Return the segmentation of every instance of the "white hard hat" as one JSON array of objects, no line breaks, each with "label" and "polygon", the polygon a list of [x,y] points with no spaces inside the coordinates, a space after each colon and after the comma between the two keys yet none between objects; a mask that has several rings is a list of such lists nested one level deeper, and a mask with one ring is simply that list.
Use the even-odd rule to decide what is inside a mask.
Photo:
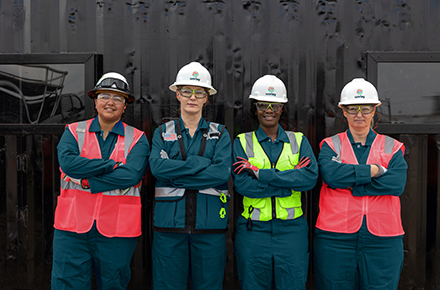
[{"label": "white hard hat", "polygon": [[88,94],[91,98],[95,98],[99,90],[100,91],[110,91],[122,93],[128,98],[127,102],[130,103],[136,100],[131,93],[128,83],[125,77],[118,73],[114,72],[110,72],[103,75],[98,81],[93,89],[88,92]]},{"label": "white hard hat", "polygon": [[208,70],[199,63],[197,62],[191,62],[180,69],[177,75],[176,80],[173,84],[169,86],[169,89],[174,92],[177,90],[177,86],[185,85],[192,86],[197,86],[207,88],[209,95],[213,95],[218,92],[212,87],[211,82],[211,76]]},{"label": "white hard hat", "polygon": [[252,88],[251,93],[249,97],[250,99],[254,99],[260,101],[274,102],[283,103],[288,103],[286,88],[284,84],[280,79],[273,75],[266,75],[261,77],[255,81]]},{"label": "white hard hat", "polygon": [[374,85],[362,78],[355,78],[350,82],[345,85],[341,93],[340,97],[340,101],[338,106],[348,105],[363,104],[375,104],[380,105],[381,103],[378,98],[378,93]]}]

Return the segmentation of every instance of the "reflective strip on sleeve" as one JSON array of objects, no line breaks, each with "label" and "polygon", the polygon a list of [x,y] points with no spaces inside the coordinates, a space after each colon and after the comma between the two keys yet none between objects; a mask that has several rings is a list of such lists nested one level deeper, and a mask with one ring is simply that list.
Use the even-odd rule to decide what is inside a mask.
[{"label": "reflective strip on sleeve", "polygon": [[199,190],[199,193],[206,194],[206,195],[221,196],[222,193],[227,196],[230,197],[229,191],[227,190],[220,190],[213,188],[209,188],[207,189]]},{"label": "reflective strip on sleeve", "polygon": [[184,194],[186,189],[182,188],[163,187],[156,187],[155,190],[155,197],[182,197]]}]

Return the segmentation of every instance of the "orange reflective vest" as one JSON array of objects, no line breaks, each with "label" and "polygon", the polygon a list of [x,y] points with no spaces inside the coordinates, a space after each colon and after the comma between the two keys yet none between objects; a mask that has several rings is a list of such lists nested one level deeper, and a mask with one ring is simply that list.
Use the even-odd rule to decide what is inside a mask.
[{"label": "orange reflective vest", "polygon": [[[77,180],[71,178],[62,172],[60,167],[61,175],[61,187],[55,212],[55,221],[54,226],[56,229],[80,233],[86,233],[91,229],[95,220],[98,231],[103,235],[109,237],[136,237],[141,235],[141,201],[140,196],[141,182],[135,186],[124,190],[116,190],[105,192],[92,194],[89,189],[84,189],[79,185]],[[88,120],[68,125],[70,131],[77,141],[81,157],[102,159],[98,141],[95,132],[89,132],[89,130],[92,120]],[[143,132],[124,123],[124,136],[119,135],[113,151],[110,156],[110,159],[125,164],[129,152],[138,141],[143,134]]]},{"label": "orange reflective vest", "polygon": [[[368,230],[374,235],[383,237],[392,236],[403,235],[404,233],[401,221],[401,214],[400,197],[390,195],[378,196],[368,196],[358,197],[353,195],[351,189],[332,189],[327,184],[323,183],[320,194],[319,206],[320,210],[317,220],[316,227],[323,230],[340,233],[353,233],[359,231],[365,214]],[[404,150],[404,144],[387,136],[378,134],[372,144],[366,164],[378,164],[386,168],[395,153],[400,149]],[[321,142],[320,147],[324,141],[337,153],[342,163],[351,164],[358,164],[356,157],[349,139],[346,132],[325,139]]]}]

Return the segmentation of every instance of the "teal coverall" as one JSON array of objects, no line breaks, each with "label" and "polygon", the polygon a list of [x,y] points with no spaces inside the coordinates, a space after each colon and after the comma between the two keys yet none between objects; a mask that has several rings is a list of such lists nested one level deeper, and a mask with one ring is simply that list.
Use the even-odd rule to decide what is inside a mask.
[{"label": "teal coverall", "polygon": [[[365,216],[362,225],[358,232],[349,234],[325,231],[315,228],[314,249],[315,273],[317,289],[382,289],[393,290],[397,289],[400,275],[403,264],[403,236],[383,237],[373,235],[368,231]],[[394,154],[385,173],[377,179],[371,178],[370,165],[366,164],[371,145],[377,134],[370,128],[365,145],[355,142],[349,129],[347,134],[359,164],[345,164],[332,161],[337,155],[324,141],[318,158],[320,173],[326,184],[332,188],[345,188],[352,187],[353,196],[370,196],[391,195],[400,196],[405,188],[407,166],[401,150]]]},{"label": "teal coverall", "polygon": [[[277,289],[305,289],[305,283],[307,279],[309,259],[308,238],[308,227],[304,215],[292,220],[273,219],[268,221],[254,221],[250,223],[240,214],[237,223],[237,228],[235,240],[235,250],[237,257],[237,265],[239,278],[242,289],[271,289],[272,285]],[[303,136],[300,147],[299,158],[309,157],[311,161],[307,167],[282,171],[275,169],[259,169],[259,179],[255,179],[246,173],[237,174],[233,173],[234,183],[236,192],[244,196],[252,198],[275,197],[286,197],[292,194],[291,190],[302,191],[310,190],[315,186],[318,176],[318,168],[316,159],[307,138]],[[261,127],[255,132],[257,138],[271,162],[275,163],[282,152],[283,144],[289,142],[286,132],[279,125],[277,139],[274,141],[264,133]],[[234,162],[240,161],[236,157],[248,158],[238,138],[235,138],[233,148]]]},{"label": "teal coverall", "polygon": [[[181,136],[175,131],[166,133],[166,123],[155,130],[150,158],[150,165],[152,173],[157,179],[154,215],[154,234],[152,250],[153,274],[153,286],[154,290],[165,289],[187,289],[188,273],[190,276],[192,289],[223,289],[223,281],[226,259],[226,241],[228,197],[202,193],[200,191],[208,189],[214,189],[220,192],[227,192],[228,188],[227,183],[230,177],[231,163],[231,141],[228,131],[221,125],[217,126],[218,132],[211,133],[208,129],[215,123],[208,123],[202,117],[192,138],[181,118],[169,124],[176,128],[180,124]],[[158,195],[158,191],[163,189],[167,192],[182,192],[181,196],[174,196]],[[206,141],[202,156],[199,155],[203,137]],[[183,142],[179,145],[179,139]]]},{"label": "teal coverall", "polygon": [[[91,289],[94,269],[99,289],[126,289],[131,276],[130,264],[136,245],[136,238],[127,238],[117,237],[111,238],[101,235],[94,224],[90,231],[83,234],[55,229],[53,247],[52,289]],[[59,163],[64,173],[73,178],[88,178],[91,192],[96,193],[131,187],[141,181],[147,169],[150,147],[147,138],[143,135],[129,153],[125,165],[116,167],[115,161],[109,158],[117,141],[118,135],[124,135],[124,127],[121,121],[116,124],[104,141],[98,120],[97,116],[92,122],[89,131],[96,133],[103,159],[90,159],[81,157],[78,147],[78,143],[68,128],[65,130],[57,147]]]}]

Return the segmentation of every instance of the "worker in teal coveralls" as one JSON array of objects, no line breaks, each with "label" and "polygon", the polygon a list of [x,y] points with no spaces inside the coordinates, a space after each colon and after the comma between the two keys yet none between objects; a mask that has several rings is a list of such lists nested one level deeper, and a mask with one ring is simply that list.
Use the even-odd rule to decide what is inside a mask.
[{"label": "worker in teal coveralls", "polygon": [[287,93],[284,83],[274,75],[265,75],[257,80],[253,85],[250,97],[252,101],[251,114],[259,120],[259,130],[242,134],[235,139],[233,148],[234,164],[233,178],[236,192],[243,196],[243,213],[238,217],[235,241],[235,248],[240,286],[245,290],[272,289],[304,289],[307,278],[309,260],[308,237],[308,226],[301,207],[301,191],[311,190],[315,186],[318,176],[318,166],[312,149],[306,137],[300,132],[285,131],[279,124],[284,104],[287,103]]},{"label": "worker in teal coveralls", "polygon": [[57,147],[61,174],[61,193],[58,199],[55,215],[53,247],[52,289],[91,289],[94,271],[99,289],[126,289],[131,276],[130,264],[137,242],[135,238],[141,234],[141,210],[140,185],[147,168],[150,149],[148,141],[143,132],[122,122],[121,118],[128,104],[135,100],[124,77],[117,73],[112,72],[104,75],[89,93],[90,97],[94,99],[97,114],[96,118],[67,125]]},{"label": "worker in teal coveralls", "polygon": [[180,118],[159,126],[154,133],[150,164],[152,173],[157,179],[155,191],[154,226],[154,233],[152,251],[153,286],[154,290],[165,289],[187,289],[189,274],[192,289],[222,290],[226,259],[226,239],[228,203],[230,198],[227,183],[230,177],[231,163],[231,140],[228,132],[223,125],[205,121],[202,117],[202,109],[207,104],[208,96],[217,93],[211,84],[211,77],[207,69],[197,62],[191,62],[180,69],[174,82],[169,89],[175,93],[180,104]]},{"label": "worker in teal coveralls", "polygon": [[400,213],[400,196],[404,190],[407,176],[407,165],[404,158],[404,147],[402,143],[390,137],[378,134],[372,130],[373,117],[380,103],[376,88],[370,83],[361,78],[356,78],[344,86],[339,104],[348,123],[348,130],[323,140],[318,160],[323,183],[320,195],[319,206],[320,210],[316,225],[314,244],[315,276],[317,289],[382,289],[393,290],[397,289],[403,262],[403,231]]}]

